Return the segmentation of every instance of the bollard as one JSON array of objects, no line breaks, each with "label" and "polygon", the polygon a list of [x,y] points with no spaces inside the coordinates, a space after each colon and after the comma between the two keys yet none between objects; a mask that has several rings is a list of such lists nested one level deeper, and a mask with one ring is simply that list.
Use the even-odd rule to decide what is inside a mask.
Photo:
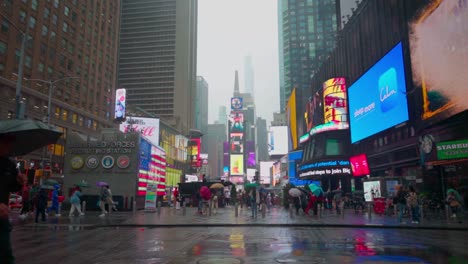
[{"label": "bollard", "polygon": [[265,218],[266,214],[266,208],[265,203],[262,203],[261,205],[262,209],[261,207],[262,213],[262,218]]},{"label": "bollard", "polygon": [[185,201],[181,202],[183,203],[183,206],[182,213],[184,217],[186,214],[186,202]]},{"label": "bollard", "polygon": [[86,209],[86,201],[83,201],[82,204],[82,212],[85,213]]},{"label": "bollard", "polygon": [[133,213],[134,215],[136,212],[136,201],[133,201],[132,207]]},{"label": "bollard", "polygon": [[235,206],[235,217],[238,217],[238,212],[239,214],[238,209],[238,205],[236,201]]},{"label": "bollard", "polygon": [[293,205],[294,204],[290,203],[289,208],[290,217],[293,218],[295,217],[292,215],[294,215],[293,212]]}]

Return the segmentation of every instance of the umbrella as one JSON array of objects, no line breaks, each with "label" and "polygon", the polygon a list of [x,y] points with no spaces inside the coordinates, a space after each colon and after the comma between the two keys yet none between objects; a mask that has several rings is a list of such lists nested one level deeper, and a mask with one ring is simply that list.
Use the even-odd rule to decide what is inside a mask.
[{"label": "umbrella", "polygon": [[76,184],[75,185],[75,186],[83,188],[90,188],[90,187],[89,183],[88,183],[84,181],[81,182]]},{"label": "umbrella", "polygon": [[41,189],[54,190],[54,187],[51,185],[46,185],[44,184],[40,186]]},{"label": "umbrella", "polygon": [[50,179],[48,179],[44,181],[43,184],[46,185],[52,185],[52,186],[60,183],[56,180]]},{"label": "umbrella", "polygon": [[215,183],[211,185],[210,188],[211,189],[220,189],[224,188],[224,185],[221,183]]},{"label": "umbrella", "polygon": [[247,183],[249,184],[245,184],[246,189],[247,188],[257,187],[260,186],[256,183]]},{"label": "umbrella", "polygon": [[225,187],[226,186],[235,185],[231,182],[229,181],[227,181],[223,183]]},{"label": "umbrella", "polygon": [[458,191],[454,189],[451,188],[447,190],[447,194],[454,193],[455,196],[458,201],[462,201],[462,198]]},{"label": "umbrella", "polygon": [[310,184],[309,187],[312,192],[317,196],[318,196],[324,192],[323,189],[315,184]]},{"label": "umbrella", "polygon": [[56,129],[51,127],[40,121],[28,120],[5,120],[0,122],[0,135],[10,137],[14,143],[8,155],[13,156],[19,156],[23,155],[50,144],[54,144],[58,140],[62,133]]},{"label": "umbrella", "polygon": [[267,193],[268,192],[267,189],[266,189],[262,187],[262,188],[259,189],[259,192],[262,193]]},{"label": "umbrella", "polygon": [[299,189],[295,188],[291,188],[288,192],[292,197],[298,197],[302,195],[302,193]]},{"label": "umbrella", "polygon": [[97,181],[96,186],[101,187],[106,186],[109,184],[105,182],[98,182]]},{"label": "umbrella", "polygon": [[204,186],[202,186],[200,190],[200,196],[205,200],[209,200],[211,197],[211,192],[208,187]]}]

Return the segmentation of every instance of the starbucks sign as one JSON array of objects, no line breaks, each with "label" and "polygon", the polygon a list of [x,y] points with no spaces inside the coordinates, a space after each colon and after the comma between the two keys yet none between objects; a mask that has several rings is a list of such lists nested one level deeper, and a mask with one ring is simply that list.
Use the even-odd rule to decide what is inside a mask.
[{"label": "starbucks sign", "polygon": [[451,159],[468,158],[468,140],[460,140],[456,141],[452,141],[442,142],[436,144],[437,152],[437,156],[439,160]]}]

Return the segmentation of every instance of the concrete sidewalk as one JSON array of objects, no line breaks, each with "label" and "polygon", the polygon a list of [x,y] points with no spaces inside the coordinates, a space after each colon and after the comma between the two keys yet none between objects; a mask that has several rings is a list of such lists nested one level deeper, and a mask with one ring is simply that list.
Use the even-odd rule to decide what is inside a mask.
[{"label": "concrete sidewalk", "polygon": [[382,216],[371,214],[370,219],[368,214],[359,213],[357,214],[352,210],[345,210],[344,215],[337,215],[334,211],[328,210],[324,210],[321,217],[304,215],[301,211],[298,216],[294,213],[291,215],[289,211],[281,207],[273,208],[263,216],[259,210],[257,218],[252,218],[250,208],[239,208],[237,218],[234,207],[220,208],[215,215],[212,211],[212,216],[202,216],[197,213],[197,208],[186,208],[184,213],[183,207],[178,211],[174,208],[164,207],[158,212],[154,212],[150,213],[139,211],[134,214],[131,212],[115,212],[105,217],[100,217],[98,212],[87,212],[85,216],[79,217],[68,217],[68,212],[60,217],[48,217],[47,222],[34,223],[32,217],[24,221],[14,216],[13,219],[14,226],[32,227],[30,226],[40,227],[61,226],[65,227],[72,226],[86,228],[107,227],[111,226],[132,227],[172,227],[217,226],[262,226],[266,227],[281,226],[333,227],[378,228],[434,229],[468,230],[468,223],[465,216],[461,224],[454,220],[422,220],[420,224],[411,224],[411,219],[404,218],[404,224],[399,224],[395,216]]}]

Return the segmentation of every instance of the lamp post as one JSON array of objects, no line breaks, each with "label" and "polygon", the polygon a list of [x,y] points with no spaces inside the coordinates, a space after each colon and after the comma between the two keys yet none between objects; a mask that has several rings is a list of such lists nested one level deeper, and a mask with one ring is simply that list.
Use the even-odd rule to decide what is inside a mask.
[{"label": "lamp post", "polygon": [[11,25],[22,34],[22,41],[20,49],[18,72],[16,85],[15,106],[15,115],[16,119],[24,119],[24,112],[21,105],[21,96],[24,62],[25,48],[28,38],[28,33],[30,25],[30,19],[26,13],[25,19],[26,23],[26,28],[25,33],[16,25],[5,15],[0,13],[1,16]]}]

